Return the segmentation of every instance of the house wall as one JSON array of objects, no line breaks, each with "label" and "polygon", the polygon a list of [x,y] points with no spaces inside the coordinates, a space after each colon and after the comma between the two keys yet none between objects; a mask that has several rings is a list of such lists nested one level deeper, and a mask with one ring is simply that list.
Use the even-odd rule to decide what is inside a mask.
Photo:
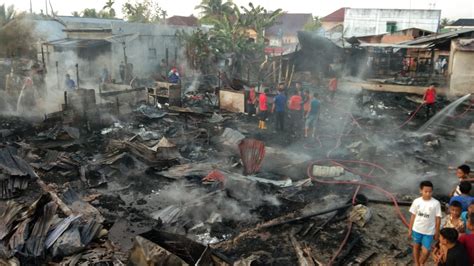
[{"label": "house wall", "polygon": [[470,93],[474,93],[474,51],[462,51],[458,50],[452,42],[451,49],[450,60],[449,64],[448,71],[450,78],[450,93],[457,95],[464,95]]},{"label": "house wall", "polygon": [[345,23],[341,22],[333,22],[335,21],[326,22],[322,21],[321,24],[321,28],[322,28],[326,31],[330,30],[339,25],[343,25]]},{"label": "house wall", "polygon": [[[162,59],[166,59],[166,52],[168,49],[168,60],[170,67],[176,58],[178,65],[182,75],[186,73],[186,63],[184,60],[184,51],[179,49],[180,45],[176,36],[176,31],[181,30],[191,32],[196,28],[190,27],[171,26],[151,24],[131,23],[112,23],[112,35],[131,34],[138,34],[138,37],[126,44],[126,51],[128,62],[133,64],[133,75],[143,78],[149,77],[156,72]],[[119,66],[121,61],[124,61],[123,45],[120,43],[112,43],[112,67],[111,72],[112,76],[119,80]]]},{"label": "house wall", "polygon": [[441,14],[441,10],[415,10],[393,9],[356,9],[351,8],[345,10],[344,33],[344,37],[375,35],[382,34],[387,32],[387,22],[396,22],[397,31],[409,28],[417,28],[433,32],[437,32]]},{"label": "house wall", "polygon": [[86,32],[67,32],[67,37],[73,39],[85,39],[98,40],[102,40],[113,35],[112,34],[111,32],[90,32],[84,31]]},{"label": "house wall", "polygon": [[286,44],[295,44],[299,42],[298,38],[296,34],[288,34],[281,37],[282,38],[275,36],[271,36],[266,38],[269,40],[269,44],[270,46],[274,46],[281,47]]}]

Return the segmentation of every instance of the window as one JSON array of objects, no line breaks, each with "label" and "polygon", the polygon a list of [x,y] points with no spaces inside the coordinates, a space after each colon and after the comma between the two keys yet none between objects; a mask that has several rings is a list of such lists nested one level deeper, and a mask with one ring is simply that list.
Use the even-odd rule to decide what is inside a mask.
[{"label": "window", "polygon": [[157,53],[155,48],[149,48],[148,51],[148,58],[151,59],[156,59],[157,57]]},{"label": "window", "polygon": [[397,29],[396,22],[387,22],[386,25],[386,31],[391,33],[395,33],[393,32],[397,31]]}]

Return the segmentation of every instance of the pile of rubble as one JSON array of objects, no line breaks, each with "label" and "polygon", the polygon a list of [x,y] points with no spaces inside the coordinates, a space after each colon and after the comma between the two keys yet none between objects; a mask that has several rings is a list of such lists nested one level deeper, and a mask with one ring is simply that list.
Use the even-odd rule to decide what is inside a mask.
[{"label": "pile of rubble", "polygon": [[[461,159],[450,157],[457,144],[453,139],[473,138],[462,130],[449,134],[410,135],[410,130],[422,121],[417,117],[407,125],[407,131],[386,130],[386,120],[406,120],[406,110],[416,107],[415,103],[404,103],[402,108],[396,108],[400,103],[398,96],[376,95],[361,95],[359,103],[345,111],[323,102],[321,125],[318,140],[292,140],[286,134],[277,135],[270,130],[257,132],[254,119],[240,114],[207,112],[196,108],[169,107],[164,109],[140,104],[132,114],[114,116],[111,121],[96,124],[47,120],[42,123],[17,127],[11,118],[2,118],[0,153],[0,195],[4,206],[0,208],[0,257],[4,263],[41,263],[53,261],[63,264],[122,264],[131,263],[139,265],[164,264],[248,265],[254,263],[284,265],[311,264],[409,263],[406,229],[387,200],[359,183],[391,188],[400,205],[404,205],[407,195],[416,195],[416,187],[398,186],[401,170],[441,179],[433,173],[452,161]],[[473,122],[469,112],[463,119]],[[406,206],[400,209],[406,215]]]}]

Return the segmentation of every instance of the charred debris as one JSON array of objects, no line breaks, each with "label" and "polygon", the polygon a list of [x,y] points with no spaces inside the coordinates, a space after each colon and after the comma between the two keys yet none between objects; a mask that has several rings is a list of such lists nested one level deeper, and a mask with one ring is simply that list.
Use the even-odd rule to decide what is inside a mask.
[{"label": "charred debris", "polygon": [[[355,91],[348,88],[340,90],[333,101],[326,99],[324,89],[312,88],[322,94],[322,105],[318,136],[312,140],[292,136],[292,132],[274,133],[271,118],[268,130],[258,130],[256,117],[220,109],[209,92],[194,92],[210,99],[192,103],[160,104],[148,98],[160,93],[153,89],[142,93],[147,97],[134,96],[133,101],[122,102],[117,98],[107,102],[96,102],[95,93],[82,89],[73,95],[66,96],[62,110],[35,121],[13,116],[1,116],[0,171],[0,259],[10,265],[56,263],[63,265],[119,265],[129,263],[139,265],[256,265],[263,264],[286,265],[339,265],[371,263],[409,263],[409,243],[405,236],[404,220],[407,216],[406,206],[416,194],[416,185],[421,179],[430,178],[449,187],[456,181],[447,181],[448,166],[473,157],[467,149],[474,135],[472,106],[463,104],[441,123],[435,123],[425,132],[416,132],[426,121],[423,115],[411,116],[418,105],[416,96],[399,93]],[[446,194],[441,187],[438,195]]]}]

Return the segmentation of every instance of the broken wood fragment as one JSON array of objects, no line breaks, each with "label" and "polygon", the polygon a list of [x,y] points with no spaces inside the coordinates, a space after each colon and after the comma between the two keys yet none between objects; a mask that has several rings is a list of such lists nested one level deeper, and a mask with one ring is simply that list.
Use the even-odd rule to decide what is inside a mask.
[{"label": "broken wood fragment", "polygon": [[290,235],[290,239],[293,246],[296,252],[296,253],[298,260],[298,265],[303,266],[315,266],[315,264],[310,254],[307,249],[304,249],[294,236],[295,235]]}]

